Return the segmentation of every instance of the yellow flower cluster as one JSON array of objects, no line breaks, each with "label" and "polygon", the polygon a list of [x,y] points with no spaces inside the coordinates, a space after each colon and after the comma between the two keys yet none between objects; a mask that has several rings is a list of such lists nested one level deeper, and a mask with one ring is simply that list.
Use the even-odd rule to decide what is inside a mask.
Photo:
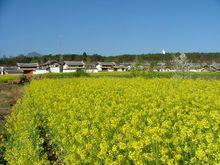
[{"label": "yellow flower cluster", "polygon": [[[6,158],[10,164],[29,164],[33,163],[42,164],[48,164],[48,154],[43,147],[43,143],[47,140],[54,153],[63,164],[216,164],[220,163],[220,80],[204,80],[166,79],[154,79],[132,78],[128,79],[124,78],[75,78],[77,79],[47,80],[33,81],[26,89],[25,95],[17,104],[7,124],[7,128],[10,135],[6,147]],[[43,138],[38,127],[44,128],[45,135]]]}]

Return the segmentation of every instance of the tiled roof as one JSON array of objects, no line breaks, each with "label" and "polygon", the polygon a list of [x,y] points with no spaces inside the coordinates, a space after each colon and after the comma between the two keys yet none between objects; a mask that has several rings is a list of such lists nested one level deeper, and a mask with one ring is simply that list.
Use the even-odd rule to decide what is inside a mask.
[{"label": "tiled roof", "polygon": [[17,66],[20,67],[34,68],[39,67],[39,64],[37,63],[17,63]]},{"label": "tiled roof", "polygon": [[80,65],[84,65],[84,62],[82,61],[64,61],[65,64],[70,65],[77,65],[75,66]]},{"label": "tiled roof", "polygon": [[41,65],[44,66],[51,65],[58,64],[60,65],[61,63],[56,60],[50,60],[45,63]]},{"label": "tiled roof", "polygon": [[114,66],[115,69],[127,69],[129,67],[126,66],[121,65],[117,66]]},{"label": "tiled roof", "polygon": [[3,68],[4,72],[11,74],[21,74],[24,72],[21,70],[17,68],[19,67],[5,67]]},{"label": "tiled roof", "polygon": [[99,65],[109,66],[113,66],[116,65],[115,62],[98,62]]}]

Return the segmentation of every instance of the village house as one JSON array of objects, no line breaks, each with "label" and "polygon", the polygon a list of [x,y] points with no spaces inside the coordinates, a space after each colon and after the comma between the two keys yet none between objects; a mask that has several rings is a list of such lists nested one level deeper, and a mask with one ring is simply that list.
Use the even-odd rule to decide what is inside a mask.
[{"label": "village house", "polygon": [[5,74],[23,74],[23,72],[20,68],[19,70],[18,67],[14,66],[12,67],[0,67],[2,68],[1,71],[2,69],[1,73],[2,75]]},{"label": "village house", "polygon": [[199,63],[189,63],[188,66],[188,71],[195,72],[201,72],[202,68],[203,68],[203,64]]},{"label": "village house", "polygon": [[39,68],[40,69],[36,69],[34,72],[33,70],[33,74],[41,74],[50,73],[45,69]]},{"label": "village house", "polygon": [[[122,63],[118,66],[123,66],[124,67],[124,71],[128,71],[131,70],[131,69],[133,65],[134,64],[128,63]],[[122,69],[122,71],[123,71],[123,70]]]},{"label": "village house", "polygon": [[217,72],[215,71],[220,71],[220,63],[216,63],[212,64],[209,64],[211,65],[205,64],[204,64],[201,70],[202,71],[212,71]]},{"label": "village house", "polygon": [[157,71],[161,72],[165,72],[166,70],[165,71],[166,65],[166,63],[160,62],[158,63],[156,64],[158,65],[156,65],[154,70]]},{"label": "village house", "polygon": [[149,70],[150,68],[150,63],[148,62],[144,62],[143,67],[144,70]]},{"label": "village house", "polygon": [[128,71],[128,67],[123,65],[118,65],[113,67],[114,69],[114,71],[119,71],[120,72],[124,71]]},{"label": "village house", "polygon": [[214,63],[211,65],[215,70],[216,71],[220,71],[220,63]]},{"label": "village house", "polygon": [[88,73],[97,73],[98,71],[98,69],[96,67],[96,63],[90,63],[86,65],[85,68],[85,72]]},{"label": "village house", "polygon": [[121,65],[125,66],[129,69],[127,70],[131,70],[131,69],[133,65],[132,63],[122,63]]},{"label": "village house", "polygon": [[[17,63],[17,68],[16,66],[12,67],[5,67],[1,66],[0,69],[0,75],[7,74],[39,74],[50,73],[71,72],[75,72],[81,70],[82,70],[88,73],[96,73],[102,71],[106,71],[110,72],[117,71],[119,72],[126,71],[133,69],[148,70],[150,69],[150,63],[146,62],[144,64],[136,66],[135,64],[126,63],[122,63],[118,65],[117,66],[115,62],[101,62],[85,64],[83,61],[68,61],[60,62],[56,60],[51,60],[39,66],[39,64],[37,63]],[[212,64],[200,63],[188,63],[184,66],[185,71],[195,72],[208,71],[220,71],[220,63],[213,62]],[[167,63],[159,62],[152,68],[154,71],[165,72],[170,71],[168,72],[173,72],[177,71],[175,64],[171,63]]]},{"label": "village house", "polygon": [[85,63],[82,61],[64,61],[63,70],[63,72],[75,72],[80,70],[84,70],[85,68]]},{"label": "village house", "polygon": [[163,65],[162,71],[165,72],[174,72],[175,71],[171,66],[165,65],[164,67]]},{"label": "village house", "polygon": [[45,70],[50,73],[60,73],[61,71],[62,64],[56,60],[50,60],[40,66],[40,68]]},{"label": "village house", "polygon": [[[141,64],[136,63],[128,64],[127,63],[128,69],[129,70],[133,69],[136,70],[149,70],[150,68],[150,63],[146,62],[145,62]],[[125,65],[126,67],[126,64]]]},{"label": "village house", "polygon": [[100,71],[106,71],[113,72],[114,70],[114,66],[116,66],[115,62],[97,62],[96,68]]},{"label": "village house", "polygon": [[18,69],[22,70],[24,74],[33,74],[38,68],[39,70],[39,64],[37,63],[17,63]]}]

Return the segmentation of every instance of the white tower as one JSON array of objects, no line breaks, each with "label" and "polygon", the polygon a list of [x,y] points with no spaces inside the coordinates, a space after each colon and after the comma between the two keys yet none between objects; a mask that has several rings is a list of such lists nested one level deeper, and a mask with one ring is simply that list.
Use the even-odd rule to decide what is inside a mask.
[{"label": "white tower", "polygon": [[166,52],[163,48],[162,53],[163,54],[164,54],[165,56]]}]

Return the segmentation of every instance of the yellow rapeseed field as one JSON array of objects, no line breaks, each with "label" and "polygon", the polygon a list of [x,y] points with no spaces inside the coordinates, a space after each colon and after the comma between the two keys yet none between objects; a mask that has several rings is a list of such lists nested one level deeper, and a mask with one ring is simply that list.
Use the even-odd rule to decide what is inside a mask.
[{"label": "yellow rapeseed field", "polygon": [[[9,133],[8,141],[6,143],[6,151],[5,156],[9,164],[50,164],[49,160],[50,154],[55,155],[54,161],[64,164],[220,164],[220,80],[158,79],[130,78],[131,79],[119,78],[77,78],[75,79],[66,79],[56,80],[48,79],[37,81],[33,81],[26,89],[25,95],[17,104],[14,108],[13,112],[7,123],[7,129]],[[50,145],[50,151],[44,148]]]}]

